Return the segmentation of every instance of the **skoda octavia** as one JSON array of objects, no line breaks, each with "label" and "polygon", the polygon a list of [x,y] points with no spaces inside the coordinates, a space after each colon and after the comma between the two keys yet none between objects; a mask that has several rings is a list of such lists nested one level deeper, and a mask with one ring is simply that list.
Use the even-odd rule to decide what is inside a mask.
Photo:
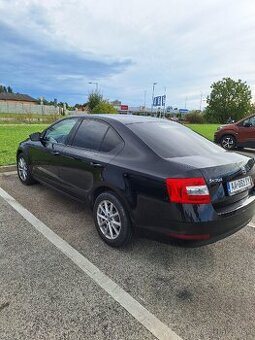
[{"label": "skoda octavia", "polygon": [[127,244],[131,239],[136,229],[146,233],[149,232],[167,239],[178,240],[189,245],[201,245],[213,242],[232,234],[248,224],[254,213],[255,195],[254,190],[255,168],[253,159],[234,153],[230,153],[178,123],[158,118],[105,114],[68,117],[53,124],[42,132],[34,133],[26,140],[20,143],[17,152],[17,164],[18,176],[23,184],[30,185],[38,181],[80,200],[88,202],[93,210],[94,222],[99,234],[107,244],[117,247]]}]

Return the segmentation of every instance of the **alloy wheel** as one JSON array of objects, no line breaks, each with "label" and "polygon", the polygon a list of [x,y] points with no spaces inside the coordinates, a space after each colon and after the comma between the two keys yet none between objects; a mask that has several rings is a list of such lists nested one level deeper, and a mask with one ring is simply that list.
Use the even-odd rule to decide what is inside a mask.
[{"label": "alloy wheel", "polygon": [[28,170],[26,162],[24,158],[22,157],[21,157],[18,162],[18,169],[19,177],[20,177],[22,181],[26,181],[28,173]]},{"label": "alloy wheel", "polygon": [[113,203],[107,200],[102,200],[98,206],[97,211],[97,220],[99,227],[101,231],[107,239],[112,240],[116,239],[119,235],[121,230],[121,222],[120,215],[117,209]]},{"label": "alloy wheel", "polygon": [[221,144],[224,149],[233,149],[235,142],[233,138],[231,137],[224,137],[222,140]]}]

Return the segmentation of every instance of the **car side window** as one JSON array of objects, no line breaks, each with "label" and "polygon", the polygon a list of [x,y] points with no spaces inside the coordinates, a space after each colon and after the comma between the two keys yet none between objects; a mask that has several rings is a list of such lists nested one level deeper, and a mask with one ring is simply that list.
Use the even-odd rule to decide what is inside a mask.
[{"label": "car side window", "polygon": [[250,118],[249,118],[243,121],[243,126],[246,127],[254,127],[255,125],[255,116]]},{"label": "car side window", "polygon": [[251,117],[249,121],[250,121],[251,126],[254,127],[255,125],[255,117]]},{"label": "car side window", "polygon": [[88,119],[84,119],[78,129],[75,135],[72,145],[76,147],[92,150],[94,151],[98,151],[100,147],[102,141],[109,126],[106,124],[102,122],[96,120]]},{"label": "car side window", "polygon": [[107,132],[101,145],[100,150],[102,152],[111,152],[122,145],[123,145],[123,141],[121,138],[114,129],[110,127]]},{"label": "car side window", "polygon": [[59,122],[55,124],[47,129],[44,135],[44,139],[52,143],[65,144],[65,143],[70,132],[74,126],[77,121],[77,118],[73,118],[69,119],[66,119]]}]

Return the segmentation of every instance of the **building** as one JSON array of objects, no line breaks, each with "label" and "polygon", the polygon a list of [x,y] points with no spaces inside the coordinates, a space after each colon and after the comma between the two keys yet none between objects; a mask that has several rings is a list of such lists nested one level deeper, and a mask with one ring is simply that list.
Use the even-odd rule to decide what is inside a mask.
[{"label": "building", "polygon": [[0,93],[0,113],[9,114],[59,114],[59,108],[54,105],[43,105],[39,103],[36,99],[30,96],[25,94],[13,93]]},{"label": "building", "polygon": [[116,100],[109,103],[119,112],[117,113],[123,114],[127,114],[129,112],[129,108],[128,105],[120,103],[122,102],[118,100]]},{"label": "building", "polygon": [[24,94],[14,93],[0,93],[0,103],[13,104],[38,104],[38,101],[32,97],[28,95]]}]

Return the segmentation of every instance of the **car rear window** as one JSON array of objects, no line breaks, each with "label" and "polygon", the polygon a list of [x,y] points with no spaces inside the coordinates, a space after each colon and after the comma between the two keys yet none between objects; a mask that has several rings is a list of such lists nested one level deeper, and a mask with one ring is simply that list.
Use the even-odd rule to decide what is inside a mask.
[{"label": "car rear window", "polygon": [[188,128],[178,123],[160,121],[158,122],[145,122],[128,124],[128,127],[148,146],[155,152],[162,157],[166,158],[181,157],[196,155],[207,156],[211,153],[217,153],[224,152],[221,148]]}]

